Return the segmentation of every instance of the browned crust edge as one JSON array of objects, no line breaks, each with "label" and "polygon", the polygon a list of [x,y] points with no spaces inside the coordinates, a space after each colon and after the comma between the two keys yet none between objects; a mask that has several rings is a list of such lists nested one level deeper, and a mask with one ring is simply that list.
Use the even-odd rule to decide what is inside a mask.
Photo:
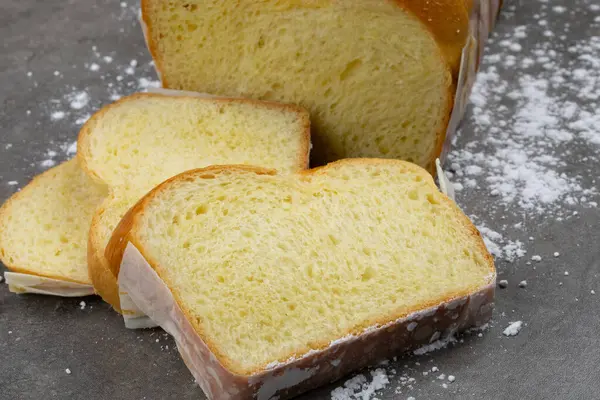
[{"label": "browned crust edge", "polygon": [[[274,175],[275,171],[262,168],[249,166],[231,165],[227,166],[214,166],[188,171],[173,177],[156,187],[129,210],[115,230],[106,249],[105,256],[109,261],[111,270],[114,276],[118,276],[121,261],[128,242],[132,242],[159,276],[164,280],[157,262],[150,257],[136,239],[133,229],[138,218],[144,214],[146,204],[161,192],[168,189],[174,183],[181,181],[192,180],[196,175],[225,172],[252,173]],[[482,288],[473,287],[421,304],[418,308],[363,322],[347,332],[347,334],[358,335],[368,328],[374,326],[380,326],[395,320],[405,317],[414,312],[438,305],[459,297],[467,296]],[[329,169],[345,164],[365,165],[382,164],[396,164],[422,175],[435,188],[434,180],[428,172],[415,164],[399,160],[358,158],[340,160],[315,169],[300,172],[299,175],[305,176],[326,174]],[[192,323],[196,331],[212,352],[226,368],[236,374],[250,376],[264,369],[265,365],[247,370],[242,368],[233,360],[229,358],[214,344],[197,323]],[[460,211],[452,200],[442,194],[442,197],[449,207],[459,215],[474,241],[479,243],[478,247],[488,264],[490,274],[495,274],[495,268],[493,258],[486,248],[480,233],[467,216]],[[190,322],[193,320],[177,293],[172,293],[177,303]],[[312,349],[302,347],[288,357],[300,357]],[[314,344],[314,350],[326,349],[329,345],[329,340]]]},{"label": "browned crust edge", "polygon": [[[8,214],[13,203],[19,201],[22,197],[27,196],[29,191],[33,188],[37,186],[38,182],[44,179],[48,176],[53,176],[58,174],[57,169],[68,163],[77,162],[75,158],[72,158],[37,175],[24,187],[20,191],[16,192],[8,198],[0,208],[0,231],[5,232],[4,220],[7,214]],[[40,273],[39,271],[26,267],[19,266],[9,262],[8,258],[3,251],[0,251],[0,260],[10,271],[42,277],[86,285],[91,285],[90,281],[86,282],[51,274]],[[0,250],[4,248],[3,244],[1,243],[2,235],[0,235]]]}]

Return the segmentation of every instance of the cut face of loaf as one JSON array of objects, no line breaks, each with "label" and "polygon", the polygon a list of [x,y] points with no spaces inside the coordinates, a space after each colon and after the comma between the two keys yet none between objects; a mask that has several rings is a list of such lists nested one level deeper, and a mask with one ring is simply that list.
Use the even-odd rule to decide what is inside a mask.
[{"label": "cut face of loaf", "polygon": [[107,194],[106,186],[95,182],[84,173],[75,159],[63,163],[39,175],[20,191],[13,195],[0,209],[0,259],[12,271],[84,284],[91,284],[88,275],[86,257],[86,240],[92,216],[96,208]]},{"label": "cut face of loaf", "polygon": [[116,277],[109,270],[104,251],[113,230],[128,208],[157,184],[183,171],[215,164],[256,164],[275,169],[284,173],[296,172],[307,168],[310,136],[308,113],[299,107],[252,100],[147,94],[138,94],[124,98],[100,110],[82,128],[78,142],[78,156],[86,171],[94,178],[110,187],[111,193],[98,209],[92,221],[88,245],[89,272],[96,291],[118,311],[121,312]]},{"label": "cut face of loaf", "polygon": [[398,158],[414,162],[433,172],[433,161],[440,154],[453,101],[454,89],[452,75],[457,73],[462,48],[468,34],[468,14],[464,0],[445,0],[439,1],[405,0],[398,1],[366,0],[349,2],[320,0],[310,1],[258,1],[142,0],[142,14],[147,40],[164,87],[295,103],[306,107],[311,113],[314,162],[319,163],[349,157],[371,157]]},{"label": "cut face of loaf", "polygon": [[355,159],[336,162],[323,168],[287,176],[256,168],[233,166],[213,167],[184,173],[158,186],[129,211],[116,230],[106,251],[113,273],[117,275],[125,246],[131,241],[168,287],[189,322],[221,364],[232,373],[246,376],[263,370],[270,364],[301,356],[312,350],[324,349],[331,343],[350,334],[358,334],[375,325],[384,325],[415,312],[480,291],[493,282],[495,275],[493,262],[477,230],[455,204],[439,191],[426,171],[410,163],[389,160]]}]

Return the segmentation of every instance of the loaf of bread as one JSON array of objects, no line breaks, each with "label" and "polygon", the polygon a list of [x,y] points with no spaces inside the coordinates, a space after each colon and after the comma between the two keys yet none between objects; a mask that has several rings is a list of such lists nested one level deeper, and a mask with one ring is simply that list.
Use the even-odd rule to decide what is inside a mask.
[{"label": "loaf of bread", "polygon": [[256,164],[279,170],[283,173],[295,172],[307,168],[310,137],[310,125],[308,113],[300,107],[252,100],[155,94],[145,93],[126,97],[100,110],[82,128],[78,141],[78,156],[85,171],[99,182],[109,186],[111,193],[98,208],[92,220],[88,244],[88,264],[90,277],[97,292],[118,311],[121,311],[116,277],[109,270],[104,251],[113,230],[126,211],[147,192],[162,181],[186,170],[217,164]]},{"label": "loaf of bread", "polygon": [[306,107],[311,113],[314,164],[350,157],[370,157],[399,158],[417,163],[433,173],[435,158],[440,154],[452,108],[462,49],[469,33],[470,0],[400,0],[394,1],[376,0],[342,1],[320,0],[253,1],[211,0],[142,0],[142,21],[148,45],[164,87],[295,103]]},{"label": "loaf of bread", "polygon": [[[111,268],[139,308],[174,335],[184,359],[210,399],[283,398],[330,379],[401,350],[436,340],[441,335],[484,322],[490,315],[496,269],[477,229],[452,201],[438,191],[430,174],[416,165],[396,160],[357,159],[340,161],[318,169],[285,176],[266,169],[246,166],[217,166],[185,172],[156,187],[133,207],[118,225],[105,252]],[[123,253],[134,249],[123,260]]]},{"label": "loaf of bread", "polygon": [[107,187],[92,180],[82,171],[76,159],[72,159],[46,171],[33,179],[30,183],[4,203],[0,210],[0,258],[9,270],[36,276],[83,284],[91,284],[87,271],[86,252],[87,236],[94,211],[107,194]]}]

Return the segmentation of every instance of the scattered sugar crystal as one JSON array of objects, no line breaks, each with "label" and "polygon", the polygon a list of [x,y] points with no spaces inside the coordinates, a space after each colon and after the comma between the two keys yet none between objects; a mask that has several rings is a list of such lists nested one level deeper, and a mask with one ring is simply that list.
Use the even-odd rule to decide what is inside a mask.
[{"label": "scattered sugar crystal", "polygon": [[51,159],[47,159],[42,161],[41,160],[40,165],[41,167],[48,168],[54,166],[56,163],[57,162]]},{"label": "scattered sugar crystal", "polygon": [[66,99],[70,102],[69,104],[72,109],[79,110],[83,108],[89,104],[90,98],[87,92],[85,91],[78,91],[80,92],[75,92],[68,95]]},{"label": "scattered sugar crystal", "polygon": [[66,374],[70,375],[71,374],[71,370],[68,368],[65,369]]},{"label": "scattered sugar crystal", "polygon": [[90,63],[89,69],[92,71],[97,71],[101,68],[100,67],[97,63],[92,63],[91,65]]},{"label": "scattered sugar crystal", "polygon": [[560,255],[560,253],[558,252],[554,252],[553,256],[554,254],[554,257],[559,257]]},{"label": "scattered sugar crystal", "polygon": [[540,262],[542,260],[541,256],[537,255],[535,255],[531,257],[531,260],[536,262]]},{"label": "scattered sugar crystal", "polygon": [[454,375],[448,375],[448,381],[450,382],[454,382],[456,378],[455,377]]},{"label": "scattered sugar crystal", "polygon": [[506,336],[514,336],[518,335],[522,328],[523,322],[521,321],[517,321],[515,322],[511,322],[507,328],[502,333]]},{"label": "scattered sugar crystal", "polygon": [[56,111],[51,113],[50,118],[54,121],[63,119],[65,116],[66,115],[64,111]]}]

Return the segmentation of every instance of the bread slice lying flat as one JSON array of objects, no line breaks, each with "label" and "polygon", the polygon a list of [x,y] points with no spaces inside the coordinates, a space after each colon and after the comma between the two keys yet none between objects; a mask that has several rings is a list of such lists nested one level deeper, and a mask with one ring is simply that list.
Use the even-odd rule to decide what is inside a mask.
[{"label": "bread slice lying flat", "polygon": [[91,284],[88,274],[86,258],[86,247],[87,235],[94,211],[107,194],[106,186],[95,182],[86,175],[79,166],[75,158],[52,168],[36,177],[20,191],[14,194],[0,209],[0,259],[12,271],[83,284]]},{"label": "bread slice lying flat", "polygon": [[461,52],[468,34],[468,12],[465,0],[403,0],[393,1],[377,0],[339,1],[320,0],[304,1],[142,0],[142,16],[149,49],[154,59],[164,87],[295,103],[306,107],[311,113],[315,163],[349,157],[373,157],[398,158],[414,162],[433,172],[435,159],[440,154],[451,110],[455,88],[453,78],[458,72]]},{"label": "bread slice lying flat", "polygon": [[[285,176],[266,169],[238,166],[219,166],[186,172],[169,180],[155,188],[132,208],[118,226],[106,251],[113,273],[118,274],[123,252],[129,242],[133,244],[168,287],[189,323],[228,373],[249,376],[313,351],[324,349],[348,335],[359,335],[372,326],[383,326],[423,310],[485,290],[495,279],[494,265],[478,231],[456,205],[438,190],[429,174],[414,164],[395,160],[355,159],[336,162],[322,168]],[[405,339],[408,345],[438,339],[431,321],[427,331],[404,326],[401,335],[416,334]],[[467,320],[454,316],[436,315],[435,321],[447,320],[445,327],[463,327]],[[446,310],[458,311],[457,305],[447,305]],[[138,295],[156,298],[146,290]],[[383,348],[397,348],[389,343],[382,343]],[[432,312],[415,319],[434,316]],[[363,360],[357,359],[353,363],[360,366]]]},{"label": "bread slice lying flat", "polygon": [[120,311],[117,281],[108,268],[104,255],[105,247],[113,230],[125,212],[148,191],[164,180],[186,170],[217,164],[258,164],[287,173],[307,168],[310,136],[308,113],[299,107],[251,100],[207,98],[156,94],[136,94],[122,99],[102,109],[87,122],[80,132],[78,143],[78,156],[85,170],[93,177],[111,187],[111,193],[98,209],[93,219],[89,235],[88,252],[89,272],[95,288],[104,299]]}]

